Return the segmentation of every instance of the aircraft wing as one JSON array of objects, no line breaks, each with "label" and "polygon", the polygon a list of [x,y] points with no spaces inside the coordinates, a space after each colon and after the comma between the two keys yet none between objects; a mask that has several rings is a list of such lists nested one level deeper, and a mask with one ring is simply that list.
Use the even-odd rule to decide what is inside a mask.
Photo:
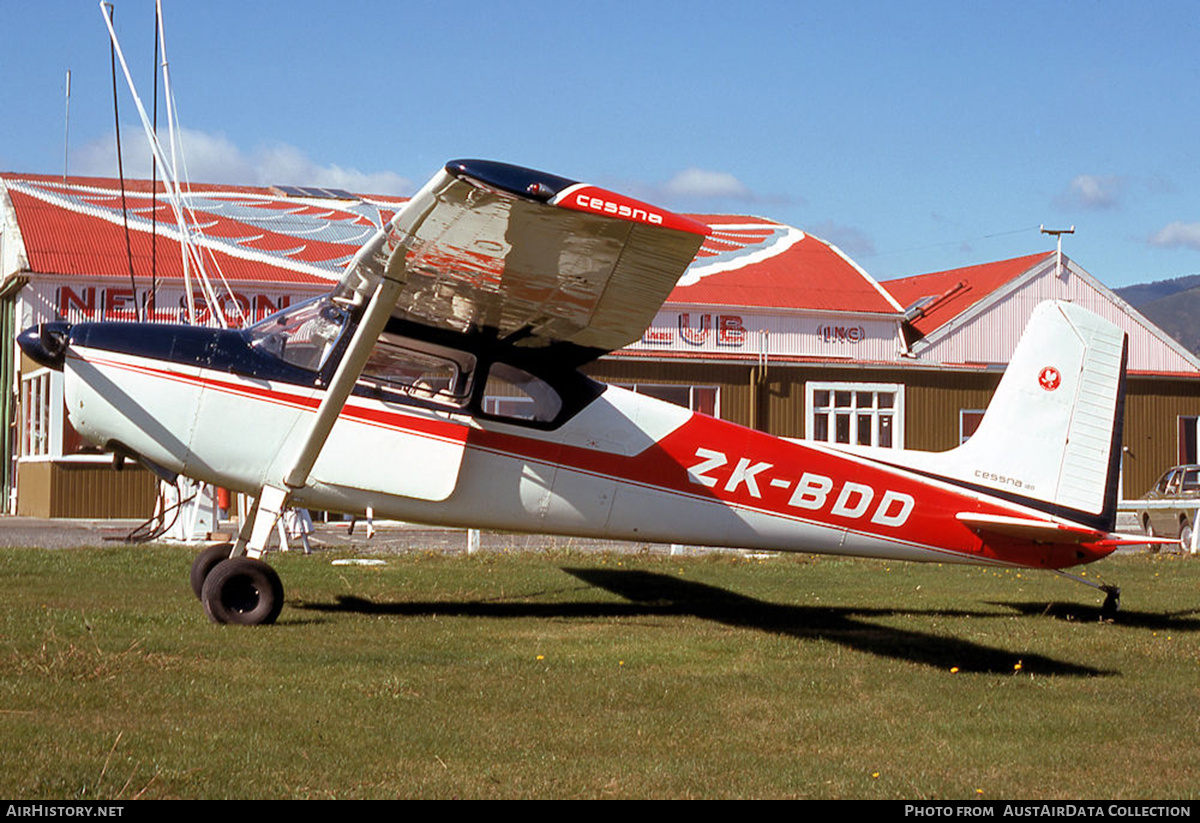
[{"label": "aircraft wing", "polygon": [[359,252],[344,273],[339,291],[366,296],[382,276],[404,282],[392,318],[469,335],[478,335],[513,347],[553,349],[558,357],[577,365],[638,340],[710,231],[704,224],[596,187],[541,172],[491,161],[461,160],[450,162]]}]

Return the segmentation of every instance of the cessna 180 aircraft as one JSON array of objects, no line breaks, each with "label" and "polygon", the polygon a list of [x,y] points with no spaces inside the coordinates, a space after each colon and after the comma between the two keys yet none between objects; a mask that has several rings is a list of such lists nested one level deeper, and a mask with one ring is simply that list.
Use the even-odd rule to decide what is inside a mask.
[{"label": "cessna 180 aircraft", "polygon": [[[283,604],[282,582],[262,558],[280,512],[295,506],[457,526],[644,541],[1057,569],[1095,561],[1135,538],[1114,534],[1126,350],[1125,333],[1072,303],[1038,306],[976,434],[961,447],[942,453],[856,448],[782,439],[589,379],[579,367],[639,339],[710,231],[701,223],[596,187],[549,174],[489,161],[451,161],[358,252],[333,291],[239,330],[142,323],[48,323],[25,330],[19,342],[30,358],[63,371],[70,422],[84,437],[118,455],[137,457],[166,477],[180,474],[250,494],[256,502],[235,543],[209,549],[196,560],[191,579],[207,613],[216,623],[273,623]],[[1119,590],[1098,585],[1108,594],[1105,609],[1116,610]]]}]

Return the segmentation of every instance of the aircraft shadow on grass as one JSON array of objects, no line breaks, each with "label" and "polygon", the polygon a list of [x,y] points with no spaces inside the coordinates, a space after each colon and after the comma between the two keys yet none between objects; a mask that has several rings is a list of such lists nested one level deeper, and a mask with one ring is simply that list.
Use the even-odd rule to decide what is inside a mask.
[{"label": "aircraft shadow on grass", "polygon": [[[1125,627],[1158,631],[1187,632],[1200,631],[1200,609],[1192,609],[1169,612],[1138,611],[1122,609],[1117,615],[1115,622]],[[989,605],[1009,609],[1026,616],[1044,616],[1066,622],[1095,622],[1102,619],[1100,607],[1076,603],[1048,602],[1010,602],[992,601]]]},{"label": "aircraft shadow on grass", "polygon": [[[337,604],[305,603],[301,608],[318,611],[403,615],[474,616],[478,617],[599,618],[654,616],[697,617],[726,625],[808,640],[822,639],[877,656],[908,661],[947,670],[955,668],[962,672],[1012,674],[1019,661],[1023,672],[1040,675],[1088,677],[1113,675],[1117,672],[1050,658],[1045,656],[992,647],[961,639],[868,622],[871,617],[887,617],[908,613],[922,615],[996,617],[994,612],[907,611],[887,608],[873,609],[779,605],[742,595],[717,587],[647,571],[586,568],[562,569],[589,586],[602,589],[625,598],[629,603],[539,603],[503,601],[378,603],[351,596],[339,596]],[[1029,615],[1044,612],[1048,605],[1030,606]]]}]

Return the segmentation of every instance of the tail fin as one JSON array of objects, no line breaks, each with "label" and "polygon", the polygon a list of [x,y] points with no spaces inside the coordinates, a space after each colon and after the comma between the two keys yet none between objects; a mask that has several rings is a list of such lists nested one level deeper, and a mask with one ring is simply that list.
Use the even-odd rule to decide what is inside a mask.
[{"label": "tail fin", "polygon": [[949,452],[927,455],[921,466],[954,482],[979,488],[1104,531],[1115,528],[1124,410],[1124,387],[1127,345],[1125,332],[1102,318],[1069,302],[1045,302],[1036,307],[977,431],[968,442]]}]

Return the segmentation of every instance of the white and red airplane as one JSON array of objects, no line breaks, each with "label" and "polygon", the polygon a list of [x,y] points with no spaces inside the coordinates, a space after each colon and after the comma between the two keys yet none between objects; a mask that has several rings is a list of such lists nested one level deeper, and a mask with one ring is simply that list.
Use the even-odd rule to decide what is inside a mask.
[{"label": "white and red airplane", "polygon": [[[592,380],[579,367],[640,337],[709,232],[703,224],[608,191],[545,173],[488,161],[451,161],[355,256],[334,291],[238,331],[138,323],[48,323],[25,330],[19,344],[36,361],[64,370],[69,420],[84,437],[117,454],[137,457],[164,475],[180,474],[253,495],[257,501],[235,544],[204,551],[193,568],[192,583],[213,621],[252,624],[274,622],[284,602],[280,578],[262,559],[278,515],[290,505],[435,524],[604,538],[1061,570],[1104,557],[1121,544],[1147,541],[1114,534],[1127,339],[1121,330],[1073,304],[1049,303],[1038,306],[976,434],[964,445],[943,453],[854,448],[782,439]],[[1105,610],[1116,610],[1120,590],[1092,583],[1107,592]]]}]

